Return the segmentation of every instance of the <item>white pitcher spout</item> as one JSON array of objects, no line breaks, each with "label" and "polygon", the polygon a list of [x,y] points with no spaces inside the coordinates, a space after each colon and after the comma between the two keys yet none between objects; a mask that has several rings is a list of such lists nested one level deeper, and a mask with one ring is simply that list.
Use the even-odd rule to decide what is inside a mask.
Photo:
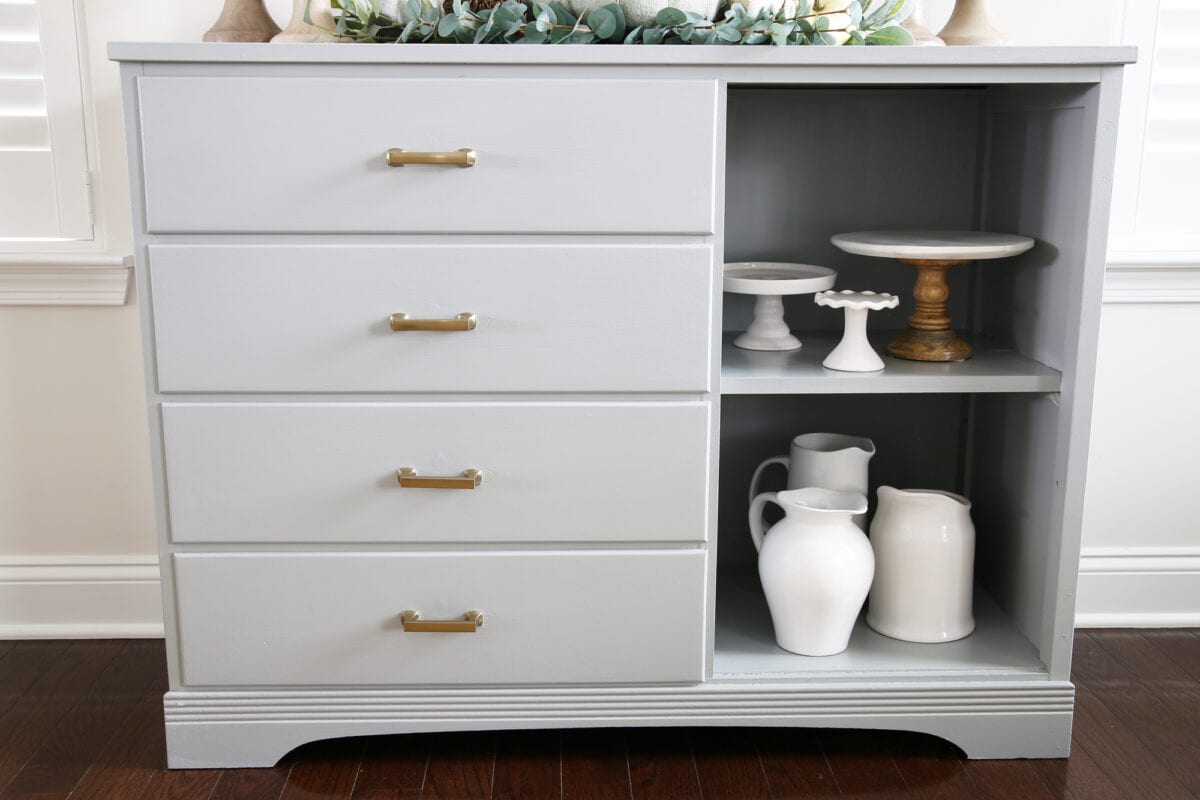
[{"label": "white pitcher spout", "polygon": [[793,509],[817,515],[834,517],[861,514],[867,512],[868,502],[866,496],[858,492],[840,491],[814,487],[783,491],[777,494],[778,503],[790,514]]}]

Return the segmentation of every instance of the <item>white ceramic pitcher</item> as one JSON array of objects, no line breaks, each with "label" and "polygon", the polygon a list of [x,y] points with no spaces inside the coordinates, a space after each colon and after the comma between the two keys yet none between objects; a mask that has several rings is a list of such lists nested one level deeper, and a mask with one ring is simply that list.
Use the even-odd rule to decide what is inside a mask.
[{"label": "white ceramic pitcher", "polygon": [[[765,493],[753,498],[749,513],[750,531],[759,555],[759,573],[772,618],[777,642],[785,650],[806,656],[830,656],[844,651],[871,584],[874,568],[872,548],[863,532],[852,522],[852,515],[865,513],[868,501],[862,493],[806,488],[774,493]],[[787,515],[765,534],[761,512],[769,501],[780,505]]]},{"label": "white ceramic pitcher", "polygon": [[[766,468],[774,464],[782,464],[788,467],[787,490],[815,487],[868,495],[868,463],[876,452],[874,444],[870,438],[832,433],[808,433],[793,438],[789,454],[768,458],[755,469],[750,486],[751,501],[758,495],[761,477]],[[855,516],[854,521],[861,529],[866,530],[865,508],[863,513]]]},{"label": "white ceramic pitcher", "polygon": [[970,514],[970,501],[960,495],[936,490],[902,490],[884,485],[878,489],[876,514],[872,523],[870,539],[875,554],[876,572],[866,619],[871,628],[891,638],[924,643],[952,641],[969,636],[975,625],[972,610],[975,533]]}]

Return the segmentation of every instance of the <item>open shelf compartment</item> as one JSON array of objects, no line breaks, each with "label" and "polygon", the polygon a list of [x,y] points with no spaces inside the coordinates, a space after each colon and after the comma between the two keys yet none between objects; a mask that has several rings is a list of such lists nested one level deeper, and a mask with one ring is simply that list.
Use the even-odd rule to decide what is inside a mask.
[{"label": "open shelf compartment", "polygon": [[1032,644],[1019,632],[1008,617],[982,589],[976,586],[974,602],[976,630],[962,641],[935,644],[919,644],[892,639],[872,631],[860,616],[846,651],[835,656],[809,657],[789,653],[776,645],[768,608],[755,569],[751,566],[731,566],[719,572],[713,674],[714,680],[793,680],[809,678],[844,681],[948,679],[1045,678],[1046,670]]}]

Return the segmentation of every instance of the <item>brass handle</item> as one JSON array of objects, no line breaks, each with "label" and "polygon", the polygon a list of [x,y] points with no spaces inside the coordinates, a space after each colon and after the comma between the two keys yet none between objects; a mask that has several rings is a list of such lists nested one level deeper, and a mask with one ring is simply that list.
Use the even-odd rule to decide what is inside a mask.
[{"label": "brass handle", "polygon": [[471,148],[462,148],[456,151],[444,152],[426,152],[408,151],[397,148],[389,148],[386,154],[387,166],[392,167],[401,167],[411,164],[421,164],[455,166],[463,168],[473,167],[476,163],[476,151]]},{"label": "brass handle", "polygon": [[424,477],[418,476],[416,470],[410,467],[403,467],[396,472],[401,488],[454,489],[473,489],[481,485],[483,476],[481,470],[472,468],[465,470],[460,477],[438,477],[432,476]]},{"label": "brass handle", "polygon": [[405,610],[400,613],[404,631],[411,632],[474,633],[483,623],[483,612],[473,610],[465,612],[461,620],[421,620],[419,612],[415,610]]},{"label": "brass handle", "polygon": [[451,319],[413,319],[404,313],[391,314],[389,320],[392,331],[397,332],[424,331],[443,332],[464,331],[476,330],[477,325],[477,315],[470,312],[464,312]]}]

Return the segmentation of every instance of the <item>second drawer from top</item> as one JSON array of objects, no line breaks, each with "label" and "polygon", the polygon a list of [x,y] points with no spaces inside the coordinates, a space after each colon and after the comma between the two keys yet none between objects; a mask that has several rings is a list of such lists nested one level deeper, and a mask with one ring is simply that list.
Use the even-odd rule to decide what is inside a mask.
[{"label": "second drawer from top", "polygon": [[713,296],[713,253],[710,245],[616,245],[447,244],[378,246],[160,245],[148,248],[159,388],[163,392],[589,392],[708,391],[711,379],[710,349]]},{"label": "second drawer from top", "polygon": [[[701,542],[706,538],[711,404],[707,403],[547,403],[321,403],[163,403],[162,418],[171,538],[176,542],[395,542],[402,543],[641,542]],[[413,473],[402,485],[400,469]]]}]

